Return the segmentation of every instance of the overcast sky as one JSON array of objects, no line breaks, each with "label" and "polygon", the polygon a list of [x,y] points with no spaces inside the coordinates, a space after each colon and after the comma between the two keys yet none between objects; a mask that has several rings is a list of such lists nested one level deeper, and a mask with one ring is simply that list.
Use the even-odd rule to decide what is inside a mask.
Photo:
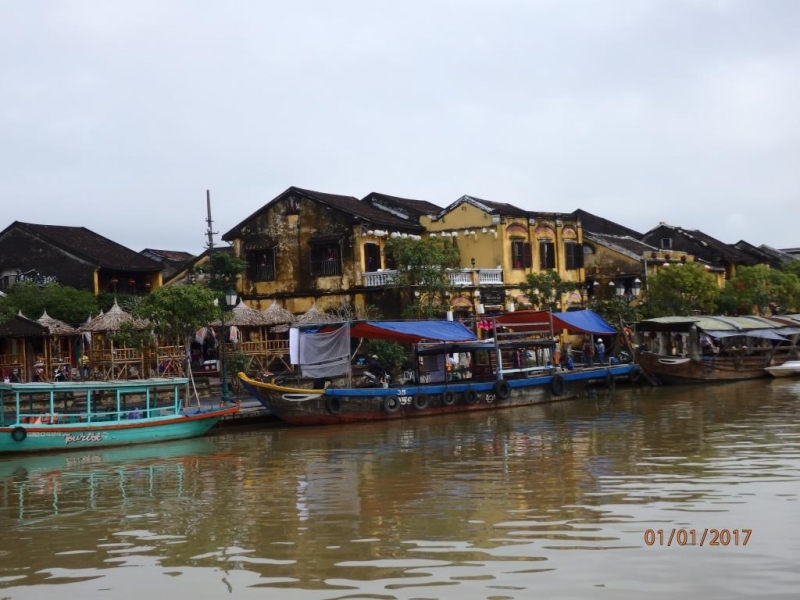
[{"label": "overcast sky", "polygon": [[662,222],[702,231],[731,244],[741,239],[778,248],[800,246],[800,1],[624,0],[349,1],[72,1],[4,0],[0,2],[0,197],[5,227],[13,221],[84,226],[136,250],[147,247],[200,253],[205,245],[206,189],[210,189],[215,229],[220,235],[290,186],[361,197],[372,191],[448,204],[465,194],[539,211],[586,210],[643,232]]}]

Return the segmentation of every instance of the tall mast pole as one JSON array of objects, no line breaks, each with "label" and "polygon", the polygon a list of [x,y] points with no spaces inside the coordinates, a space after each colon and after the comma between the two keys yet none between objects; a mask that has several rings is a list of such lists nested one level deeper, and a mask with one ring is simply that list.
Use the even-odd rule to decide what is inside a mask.
[{"label": "tall mast pole", "polygon": [[207,234],[208,240],[206,245],[208,249],[214,249],[214,241],[213,236],[218,232],[214,232],[212,226],[213,222],[211,214],[210,190],[207,190],[207,216],[206,221],[208,226],[207,229]]}]

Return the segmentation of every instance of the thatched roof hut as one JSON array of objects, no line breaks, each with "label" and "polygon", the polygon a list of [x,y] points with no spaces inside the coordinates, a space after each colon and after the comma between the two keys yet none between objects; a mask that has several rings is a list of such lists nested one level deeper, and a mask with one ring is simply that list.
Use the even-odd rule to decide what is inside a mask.
[{"label": "thatched roof hut", "polygon": [[297,318],[297,323],[303,325],[321,324],[333,322],[337,320],[334,316],[328,313],[320,311],[312,304],[312,307],[304,314]]},{"label": "thatched roof hut", "polygon": [[[240,300],[235,307],[224,315],[225,326],[248,327],[261,327],[273,324],[269,321],[269,317],[262,311],[250,308]],[[216,328],[222,325],[222,320],[216,320],[210,324]]]},{"label": "thatched roof hut", "polygon": [[295,321],[295,315],[290,311],[279,306],[274,299],[273,303],[266,309],[261,312],[269,319],[269,325],[290,324]]},{"label": "thatched roof hut", "polygon": [[134,317],[120,308],[115,299],[114,304],[110,310],[106,313],[101,313],[83,326],[81,331],[87,331],[96,333],[105,332],[113,332],[118,331],[123,323],[132,322],[137,329],[143,329],[149,326],[149,322]]},{"label": "thatched roof hut", "polygon": [[37,321],[39,324],[48,328],[50,335],[55,336],[66,336],[79,335],[80,332],[75,328],[57,319],[50,317],[45,309],[42,315]]}]

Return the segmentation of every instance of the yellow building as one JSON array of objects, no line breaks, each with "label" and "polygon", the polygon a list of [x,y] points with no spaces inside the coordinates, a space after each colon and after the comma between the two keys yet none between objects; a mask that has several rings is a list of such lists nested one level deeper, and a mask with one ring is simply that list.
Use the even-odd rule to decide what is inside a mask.
[{"label": "yellow building", "polygon": [[[478,314],[524,307],[529,302],[520,289],[527,275],[553,269],[566,281],[580,283],[584,280],[583,257],[583,234],[580,221],[567,214],[527,211],[510,204],[490,201],[465,195],[434,216],[420,218],[430,237],[443,237],[459,247],[462,263],[461,272],[452,274],[453,283],[460,291],[450,300],[453,311],[473,311]],[[581,293],[574,292],[561,299],[562,309],[582,305]]]}]

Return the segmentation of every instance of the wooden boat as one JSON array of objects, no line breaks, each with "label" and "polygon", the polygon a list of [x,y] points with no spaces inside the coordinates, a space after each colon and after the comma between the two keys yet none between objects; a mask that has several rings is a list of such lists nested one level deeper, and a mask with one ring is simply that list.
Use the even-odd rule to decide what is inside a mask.
[{"label": "wooden boat", "polygon": [[791,361],[787,361],[780,365],[776,365],[764,368],[768,373],[774,377],[800,376],[800,360],[793,360]]},{"label": "wooden boat", "polygon": [[689,317],[664,317],[646,320],[637,324],[636,331],[638,346],[636,361],[649,378],[660,384],[678,384],[717,381],[732,381],[765,377],[770,367],[782,364],[797,354],[797,339],[800,329],[774,320],[755,316],[734,317],[712,316],[693,316]]},{"label": "wooden boat", "polygon": [[[315,385],[279,382],[272,377],[265,381],[251,378],[239,372],[239,378],[246,389],[277,417],[293,425],[313,425],[406,418],[515,407],[578,397],[590,382],[598,382],[613,388],[618,377],[628,377],[638,369],[634,364],[601,365],[584,369],[562,370],[553,366],[553,322],[551,317],[546,323],[494,323],[495,338],[481,341],[461,323],[436,321],[359,323],[350,328],[349,336],[388,339],[412,343],[412,367],[400,381],[374,385],[352,385],[352,372],[345,373],[343,385],[335,385],[318,377]],[[447,356],[459,356],[455,365],[447,369]],[[603,334],[614,333],[606,322]]]},{"label": "wooden boat", "polygon": [[188,378],[157,378],[144,380],[0,384],[0,455],[12,453],[54,451],[120,446],[189,438],[203,435],[223,417],[238,412],[239,405],[209,409],[189,408],[184,405],[181,392],[187,390]]}]

